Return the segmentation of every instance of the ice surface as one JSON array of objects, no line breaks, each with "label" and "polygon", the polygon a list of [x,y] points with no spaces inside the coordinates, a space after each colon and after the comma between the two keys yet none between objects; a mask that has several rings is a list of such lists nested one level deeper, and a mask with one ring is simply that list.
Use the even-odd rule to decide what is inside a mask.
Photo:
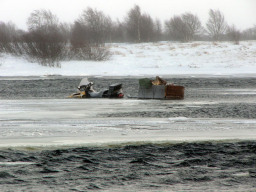
[{"label": "ice surface", "polygon": [[[234,119],[194,118],[176,117],[162,118],[124,117],[118,118],[112,117],[104,118],[103,116],[116,112],[146,111],[155,109],[162,101],[142,100],[131,100],[88,99],[41,99],[39,100],[0,100],[0,106],[7,110],[0,110],[0,147],[19,146],[45,146],[68,145],[97,145],[114,143],[135,142],[143,141],[144,142],[162,142],[167,141],[171,142],[182,141],[189,141],[235,139],[256,139],[256,121],[252,119]],[[179,108],[183,111],[186,105],[191,105],[189,101],[184,102],[184,106]]]}]

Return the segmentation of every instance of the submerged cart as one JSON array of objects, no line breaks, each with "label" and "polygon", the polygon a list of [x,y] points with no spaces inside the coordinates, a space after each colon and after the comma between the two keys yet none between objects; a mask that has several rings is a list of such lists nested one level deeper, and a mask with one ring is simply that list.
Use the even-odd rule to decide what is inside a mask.
[{"label": "submerged cart", "polygon": [[140,79],[139,82],[139,89],[138,98],[141,99],[184,99],[184,92],[185,88],[182,86],[171,84],[169,84],[164,80],[157,76],[155,80],[147,79],[149,78]]}]

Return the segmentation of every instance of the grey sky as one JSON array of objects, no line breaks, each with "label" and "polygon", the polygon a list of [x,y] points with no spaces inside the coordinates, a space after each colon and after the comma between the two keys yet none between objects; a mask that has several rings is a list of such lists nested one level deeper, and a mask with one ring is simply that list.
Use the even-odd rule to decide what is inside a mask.
[{"label": "grey sky", "polygon": [[32,11],[38,9],[48,9],[58,16],[61,22],[72,22],[79,17],[83,10],[89,7],[96,8],[102,11],[107,15],[108,15],[114,20],[118,19],[122,22],[127,14],[128,10],[132,8],[136,4],[140,6],[143,13],[148,13],[154,18],[158,18],[162,21],[169,19],[174,15],[178,15],[186,12],[190,12],[197,15],[205,26],[205,24],[208,18],[208,13],[209,9],[219,9],[224,15],[229,25],[234,24],[238,29],[243,30],[252,27],[256,24],[256,0],[0,0],[0,21],[6,22],[11,21],[16,24],[19,28],[26,29],[26,21]]}]

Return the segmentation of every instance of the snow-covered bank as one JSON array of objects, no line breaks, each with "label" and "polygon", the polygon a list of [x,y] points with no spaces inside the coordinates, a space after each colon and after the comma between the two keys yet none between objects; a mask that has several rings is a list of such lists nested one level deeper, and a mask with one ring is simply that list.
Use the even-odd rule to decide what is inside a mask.
[{"label": "snow-covered bank", "polygon": [[239,45],[235,45],[230,42],[194,42],[186,43],[164,42],[133,44],[126,44],[122,43],[108,44],[113,55],[110,60],[98,62],[90,61],[65,61],[61,62],[61,68],[44,67],[36,63],[31,63],[22,58],[8,55],[0,55],[0,76],[44,76],[51,75],[74,76],[117,76],[168,75],[185,75],[189,74],[194,75],[230,75],[251,76],[256,75],[256,41],[242,41]]}]

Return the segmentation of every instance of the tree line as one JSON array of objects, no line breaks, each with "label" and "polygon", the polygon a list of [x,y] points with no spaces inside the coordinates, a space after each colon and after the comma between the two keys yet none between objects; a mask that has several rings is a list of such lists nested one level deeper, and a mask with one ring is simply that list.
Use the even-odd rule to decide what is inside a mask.
[{"label": "tree line", "polygon": [[27,31],[18,29],[12,22],[6,23],[0,21],[0,53],[3,52],[26,57],[28,60],[38,62],[43,65],[50,66],[60,66],[58,61],[65,60],[104,60],[110,57],[109,49],[105,45],[105,43],[120,42],[133,42],[138,43],[142,42],[167,41],[176,41],[185,42],[197,40],[211,40],[215,41],[228,40],[238,44],[240,40],[256,40],[256,26],[243,31],[238,30],[234,25],[228,25],[223,14],[218,10],[209,10],[209,18],[204,28],[197,15],[188,12],[180,15],[176,15],[167,20],[162,24],[159,19],[153,19],[149,14],[141,12],[141,8],[136,5],[128,11],[127,15],[123,21],[114,21],[107,15],[96,9],[88,8],[83,11],[80,17],[71,24],[63,23],[49,10],[36,10],[32,12],[27,20]]}]

